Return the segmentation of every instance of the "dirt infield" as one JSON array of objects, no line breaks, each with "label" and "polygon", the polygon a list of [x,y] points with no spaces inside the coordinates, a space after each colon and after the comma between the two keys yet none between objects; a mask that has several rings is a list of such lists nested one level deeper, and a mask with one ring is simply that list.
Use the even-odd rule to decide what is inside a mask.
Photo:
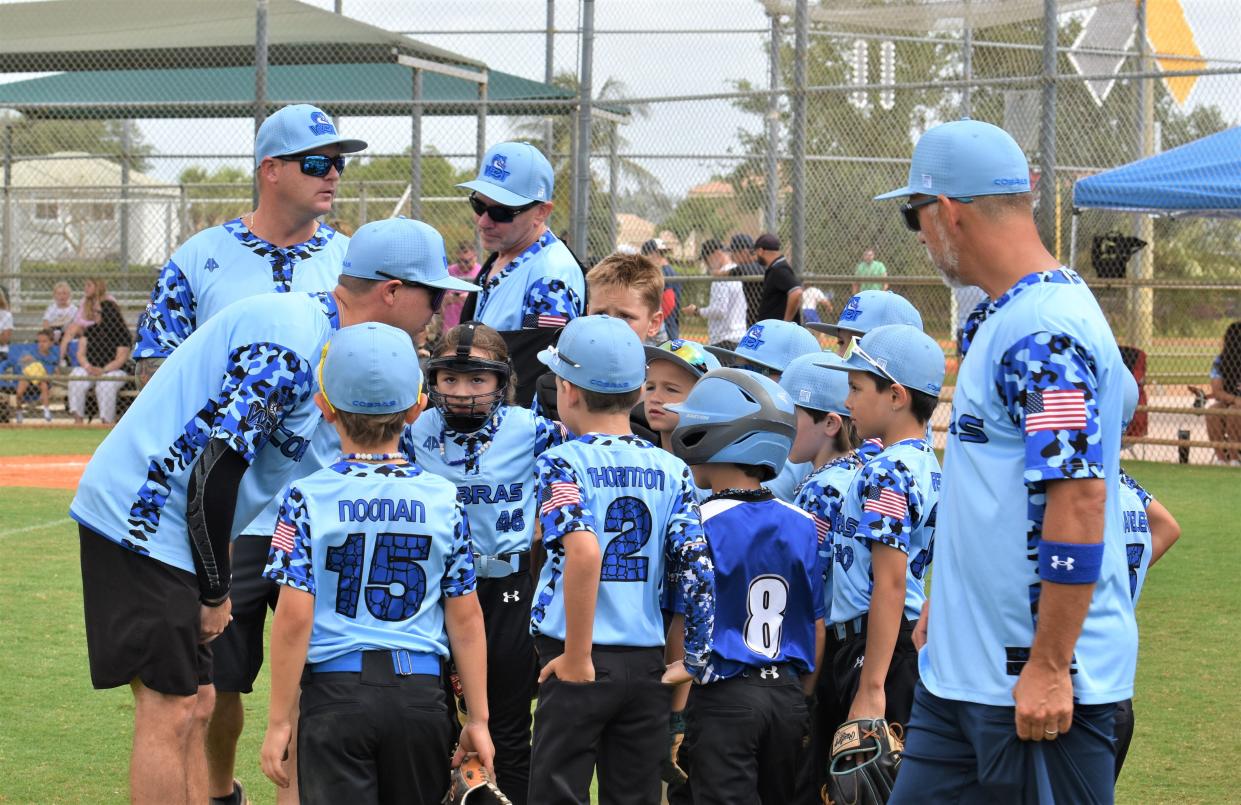
[{"label": "dirt infield", "polygon": [[0,457],[0,487],[25,487],[72,490],[76,488],[90,455],[39,455],[37,456],[12,456]]}]

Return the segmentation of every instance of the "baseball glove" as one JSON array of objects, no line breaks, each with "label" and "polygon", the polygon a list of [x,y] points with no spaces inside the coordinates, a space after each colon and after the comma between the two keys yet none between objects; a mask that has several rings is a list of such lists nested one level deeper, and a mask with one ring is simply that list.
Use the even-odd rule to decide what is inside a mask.
[{"label": "baseball glove", "polygon": [[843,723],[833,737],[828,782],[823,792],[824,802],[830,805],[884,805],[890,796],[899,767],[903,748],[902,730],[898,724],[889,725],[884,719],[857,719]]},{"label": "baseball glove", "polygon": [[448,792],[443,801],[443,805],[512,805],[511,801],[502,792],[492,780],[476,754],[469,754],[452,773]]}]

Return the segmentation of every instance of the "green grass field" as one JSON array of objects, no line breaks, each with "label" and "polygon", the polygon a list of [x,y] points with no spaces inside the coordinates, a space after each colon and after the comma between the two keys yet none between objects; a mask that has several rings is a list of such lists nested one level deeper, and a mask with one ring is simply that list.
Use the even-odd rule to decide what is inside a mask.
[{"label": "green grass field", "polygon": [[[1119,803],[1217,803],[1237,801],[1237,757],[1241,757],[1241,701],[1238,697],[1237,653],[1232,632],[1241,597],[1228,557],[1232,549],[1235,497],[1241,473],[1225,468],[1179,466],[1134,462],[1125,466],[1177,516],[1183,528],[1183,539],[1151,573],[1139,607],[1142,643],[1138,680],[1136,736],[1116,795]],[[92,691],[86,664],[76,530],[66,514],[71,492],[0,487],[0,681],[0,803],[112,803],[126,800],[126,767],[133,714],[128,690]],[[39,429],[0,430],[0,455],[86,453],[102,438],[103,430]],[[259,770],[258,753],[265,724],[267,689],[265,673],[246,700],[248,725],[240,747],[238,769],[255,803],[273,803],[275,794]]]}]

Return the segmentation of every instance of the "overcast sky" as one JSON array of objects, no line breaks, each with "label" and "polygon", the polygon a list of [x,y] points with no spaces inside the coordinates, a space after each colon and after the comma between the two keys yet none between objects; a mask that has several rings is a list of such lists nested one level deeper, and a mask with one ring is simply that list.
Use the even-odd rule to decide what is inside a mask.
[{"label": "overcast sky", "polygon": [[[596,5],[595,85],[610,77],[624,81],[630,97],[694,94],[729,90],[738,78],[765,85],[768,77],[765,49],[767,20],[759,0],[597,0]],[[395,0],[343,0],[344,14],[391,30],[418,31],[414,38],[485,62],[496,69],[542,80],[545,42],[541,33],[432,34],[427,31],[519,31],[544,28],[546,0],[460,0],[454,3]],[[700,157],[736,150],[736,129],[757,129],[762,121],[736,111],[728,101],[654,104],[648,118],[635,120],[623,127],[631,152],[686,155],[682,160],[645,160],[670,192],[677,194],[731,165],[726,161]],[[142,134],[161,153],[246,154],[252,149],[252,129],[243,121],[229,121],[206,127],[199,121],[143,121]],[[1241,39],[1241,0],[1183,0],[1200,47],[1207,56],[1241,58],[1235,46]],[[343,131],[372,141],[372,151],[398,152],[408,145],[408,120],[359,118],[344,121]],[[443,152],[473,152],[474,132],[472,119],[428,120],[425,142]],[[1220,103],[1234,120],[1241,118],[1241,77],[1201,79],[1190,102]],[[571,33],[556,37],[555,64],[557,71],[577,69],[579,40]],[[571,31],[578,26],[578,2],[557,0],[556,27]],[[151,173],[172,181],[187,162],[182,160],[159,160]],[[497,120],[488,131],[490,142],[510,133]],[[689,34],[688,29],[740,29],[745,32]],[[616,29],[656,29],[670,33],[621,34]],[[333,0],[307,0],[330,10]]]}]

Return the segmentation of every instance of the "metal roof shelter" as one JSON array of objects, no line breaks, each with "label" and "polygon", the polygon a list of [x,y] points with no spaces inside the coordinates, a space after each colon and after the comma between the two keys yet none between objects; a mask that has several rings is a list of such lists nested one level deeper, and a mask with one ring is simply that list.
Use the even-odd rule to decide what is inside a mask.
[{"label": "metal roof shelter", "polygon": [[[423,115],[475,115],[477,120],[476,155],[480,162],[486,147],[486,121],[489,107],[511,115],[559,116],[578,113],[580,98],[563,88],[488,69],[482,62],[295,0],[178,0],[47,0],[43,2],[0,5],[0,73],[56,73],[0,85],[0,104],[33,119],[99,119],[239,117],[255,114],[256,123],[269,111],[288,103],[311,101],[337,114],[411,117],[411,215],[419,215]],[[628,118],[627,109],[586,110],[616,124]],[[11,153],[5,148],[5,166],[11,164]]]}]

